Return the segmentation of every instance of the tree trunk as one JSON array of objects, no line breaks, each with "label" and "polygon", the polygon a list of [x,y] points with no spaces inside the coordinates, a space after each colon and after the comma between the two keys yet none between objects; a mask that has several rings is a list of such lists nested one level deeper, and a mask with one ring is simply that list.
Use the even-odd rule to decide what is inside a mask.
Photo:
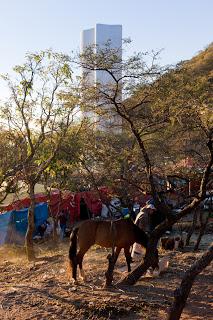
[{"label": "tree trunk", "polygon": [[154,238],[153,237],[150,241],[146,250],[146,252],[144,260],[141,264],[124,278],[116,284],[123,286],[128,285],[134,285],[139,279],[148,269],[151,266],[155,264],[157,264],[158,257],[155,255],[157,247],[158,239]]},{"label": "tree trunk", "polygon": [[201,224],[200,228],[199,237],[198,235],[197,241],[194,247],[194,251],[197,251],[199,247],[201,240],[205,232],[208,221],[209,220],[210,212],[205,212],[207,211],[202,212],[200,211],[199,219],[200,221],[200,226]]},{"label": "tree trunk", "polygon": [[31,201],[30,206],[28,210],[28,226],[25,238],[25,245],[27,257],[29,261],[33,261],[35,258],[33,243],[33,234],[35,226],[34,223],[35,202],[35,195],[34,191],[35,185],[34,183],[30,183],[29,187],[30,199]]},{"label": "tree trunk", "polygon": [[188,246],[192,235],[194,231],[196,226],[198,213],[199,207],[197,207],[194,212],[193,219],[192,223],[188,232],[186,240],[186,246]]},{"label": "tree trunk", "polygon": [[184,308],[189,294],[194,281],[196,277],[202,270],[208,266],[213,259],[213,243],[212,243],[208,250],[205,253],[199,260],[195,262],[185,274],[182,280],[180,287],[174,291],[174,301],[169,314],[167,320],[179,320],[183,309]]}]

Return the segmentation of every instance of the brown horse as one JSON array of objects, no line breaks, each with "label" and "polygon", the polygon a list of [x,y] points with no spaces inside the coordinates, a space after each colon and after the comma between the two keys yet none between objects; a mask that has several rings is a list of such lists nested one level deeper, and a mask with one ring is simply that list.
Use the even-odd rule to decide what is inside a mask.
[{"label": "brown horse", "polygon": [[[72,271],[72,278],[76,281],[77,271],[77,266],[79,265],[81,276],[84,279],[84,274],[82,266],[83,258],[85,254],[89,249],[92,245],[96,244],[108,248],[115,248],[114,259],[115,264],[122,247],[124,250],[129,273],[131,270],[130,264],[131,260],[130,247],[136,242],[140,244],[146,248],[148,243],[148,237],[144,231],[134,224],[132,220],[128,219],[118,219],[120,220],[109,221],[88,220],[84,221],[73,230],[70,238],[71,240],[69,251],[69,256],[70,264]],[[156,250],[156,262],[153,268],[157,267],[158,261],[158,253]],[[79,250],[77,254],[77,244],[79,248]]]}]

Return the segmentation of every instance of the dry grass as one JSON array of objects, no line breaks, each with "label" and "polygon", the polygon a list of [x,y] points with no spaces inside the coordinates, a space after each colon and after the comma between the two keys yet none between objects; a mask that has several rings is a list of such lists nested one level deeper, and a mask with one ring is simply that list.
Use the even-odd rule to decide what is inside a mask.
[{"label": "dry grass", "polygon": [[[9,319],[13,320],[28,319],[121,319],[140,319],[161,320],[165,319],[167,311],[172,302],[173,290],[178,286],[185,271],[202,252],[195,253],[189,252],[170,252],[170,265],[167,272],[156,278],[143,278],[134,286],[123,290],[115,287],[110,290],[103,289],[105,281],[104,273],[107,268],[107,255],[109,250],[94,246],[85,257],[84,264],[88,282],[80,282],[77,286],[70,283],[67,272],[67,264],[68,242],[53,247],[50,243],[36,245],[36,253],[38,258],[35,264],[27,263],[23,248],[17,247],[8,247],[0,248],[0,319]],[[212,268],[208,267],[203,274],[199,275],[193,289],[182,319],[212,319],[213,306],[210,297],[213,292]],[[126,274],[126,265],[123,255],[120,255],[114,274],[116,281]],[[169,253],[161,252],[161,256]],[[203,248],[207,245],[203,242]]]}]

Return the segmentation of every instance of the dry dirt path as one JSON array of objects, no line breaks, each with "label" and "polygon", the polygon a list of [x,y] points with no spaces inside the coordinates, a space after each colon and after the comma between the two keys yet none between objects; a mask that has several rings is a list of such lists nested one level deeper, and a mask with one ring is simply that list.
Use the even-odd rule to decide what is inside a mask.
[{"label": "dry dirt path", "polygon": [[[26,261],[25,257],[20,250],[8,248],[0,248],[0,319],[10,320],[47,319],[93,319],[136,319],[164,320],[172,301],[173,291],[179,284],[184,273],[194,260],[202,254],[202,250],[196,254],[191,252],[170,252],[170,265],[168,271],[157,278],[142,278],[135,286],[122,290],[115,288],[108,290],[104,289],[104,273],[107,267],[106,257],[109,250],[96,247],[92,248],[85,257],[84,265],[86,274],[89,278],[87,283],[81,283],[77,286],[70,284],[68,280],[66,259],[69,243],[65,243],[53,251],[44,245],[38,246],[37,251],[38,260],[34,266]],[[213,272],[211,264],[203,273],[198,276],[181,319],[183,320],[200,319],[213,320]],[[118,261],[115,273],[115,279],[121,278],[125,272],[125,262],[122,255]],[[202,249],[205,249],[206,245],[204,241]]]}]

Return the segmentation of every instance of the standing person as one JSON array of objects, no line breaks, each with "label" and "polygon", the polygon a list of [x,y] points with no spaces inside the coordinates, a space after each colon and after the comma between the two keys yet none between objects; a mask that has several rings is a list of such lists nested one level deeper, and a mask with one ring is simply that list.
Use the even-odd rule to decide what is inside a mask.
[{"label": "standing person", "polygon": [[62,241],[65,235],[66,226],[67,222],[67,213],[64,209],[59,213],[58,218],[58,219],[60,227],[60,238]]},{"label": "standing person", "polygon": [[132,211],[132,217],[134,220],[140,211],[140,205],[138,201],[138,198],[135,198],[135,200],[133,204]]},{"label": "standing person", "polygon": [[[152,223],[151,223],[153,215],[155,214],[156,210],[156,209],[153,204],[148,204],[142,208],[138,214],[136,218],[135,223],[138,227],[148,234],[153,230]],[[143,253],[143,250],[140,244],[134,243],[132,251],[131,256],[134,260],[137,256],[140,260]]]},{"label": "standing person", "polygon": [[116,219],[121,217],[121,202],[119,198],[113,198],[110,202],[109,206],[110,216],[112,216],[113,218],[117,218]]},{"label": "standing person", "polygon": [[130,218],[130,216],[129,211],[130,211],[126,203],[124,201],[123,204],[121,207],[121,214],[124,219],[126,219]]},{"label": "standing person", "polygon": [[45,237],[44,236],[44,234],[46,230],[47,226],[47,222],[45,221],[40,225],[38,226],[37,231],[38,229],[38,234],[40,237],[41,238]]},{"label": "standing person", "polygon": [[83,220],[90,219],[90,217],[89,210],[85,201],[84,198],[81,198],[80,201],[80,220]]},{"label": "standing person", "polygon": [[104,203],[102,203],[101,216],[101,217],[106,218],[108,218],[109,214],[109,210],[106,204]]},{"label": "standing person", "polygon": [[153,204],[148,204],[142,208],[138,214],[135,221],[135,224],[139,226],[144,232],[149,233],[153,230],[152,222],[152,218],[156,211],[156,209]]},{"label": "standing person", "polygon": [[52,218],[50,218],[52,217],[48,218],[46,222],[47,226],[45,231],[44,233],[44,237],[48,239],[52,235],[53,231],[53,225],[54,223]]}]

